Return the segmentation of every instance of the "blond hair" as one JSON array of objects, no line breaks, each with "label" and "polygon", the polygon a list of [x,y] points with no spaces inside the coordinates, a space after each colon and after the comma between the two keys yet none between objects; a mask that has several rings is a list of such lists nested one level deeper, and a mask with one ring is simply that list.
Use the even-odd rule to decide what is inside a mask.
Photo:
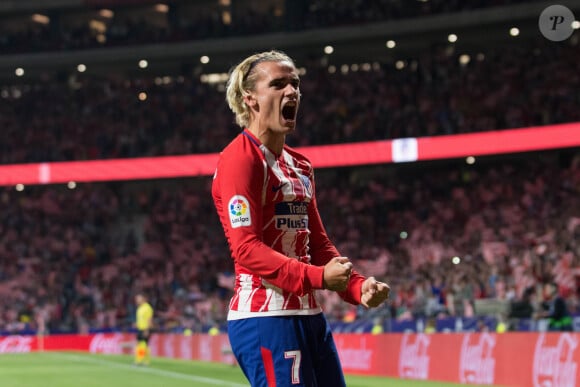
[{"label": "blond hair", "polygon": [[250,111],[248,106],[244,101],[244,97],[254,90],[258,76],[254,70],[257,64],[264,62],[279,62],[286,61],[294,65],[293,61],[288,55],[283,52],[274,50],[253,54],[246,58],[230,70],[229,77],[226,88],[226,99],[230,108],[235,115],[236,123],[243,128],[248,126],[250,122]]}]

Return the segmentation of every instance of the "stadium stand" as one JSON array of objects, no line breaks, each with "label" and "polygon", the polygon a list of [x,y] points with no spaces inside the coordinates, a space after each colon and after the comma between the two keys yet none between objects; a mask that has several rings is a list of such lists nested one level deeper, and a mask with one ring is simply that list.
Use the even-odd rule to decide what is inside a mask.
[{"label": "stadium stand", "polygon": [[[455,316],[476,317],[485,305],[516,302],[528,287],[535,287],[534,308],[542,301],[541,282],[556,279],[574,314],[579,312],[578,261],[580,250],[580,210],[577,198],[580,187],[580,154],[571,151],[486,161],[468,167],[449,162],[393,167],[372,167],[320,170],[318,174],[321,213],[328,225],[328,231],[342,253],[353,258],[356,267],[364,274],[375,273],[390,283],[393,289],[391,308],[381,308],[377,314],[401,321],[419,318]],[[209,177],[186,180],[81,185],[73,190],[63,187],[30,187],[21,192],[10,189],[2,189],[0,255],[0,331],[15,331],[34,326],[42,315],[51,331],[129,328],[131,315],[131,295],[140,290],[149,292],[160,313],[157,326],[166,331],[186,326],[195,330],[223,320],[231,282],[231,261],[209,198]],[[333,293],[323,293],[323,302],[331,320],[345,321],[351,318],[370,321],[374,314],[344,305]],[[453,256],[461,257],[460,264],[452,264]]]},{"label": "stadium stand", "polygon": [[[531,307],[537,311],[543,298],[540,283],[556,279],[572,313],[580,314],[580,202],[580,154],[574,150],[479,160],[471,167],[452,161],[406,165],[321,170],[317,173],[320,209],[332,239],[363,273],[378,274],[393,286],[392,303],[373,313],[341,304],[335,294],[322,292],[322,301],[337,330],[369,331],[374,318],[384,318],[386,331],[417,329],[416,319],[436,319],[444,331],[447,317],[465,317],[474,328],[481,313],[493,324],[497,313],[508,313],[531,286]],[[101,42],[91,25],[75,28],[66,21],[92,16],[98,9],[51,9],[49,25],[20,23],[17,16],[29,20],[30,8],[1,13],[3,31],[0,35],[0,67],[21,61],[26,70],[25,77],[0,75],[0,164],[189,154],[219,151],[238,131],[224,101],[223,82],[210,83],[205,69],[176,62],[172,73],[161,70],[127,74],[113,61],[97,72],[49,69],[55,53],[84,51],[97,56],[114,46],[136,51],[144,43],[197,41],[201,44],[218,37],[249,36],[265,31],[287,33],[341,26],[366,28],[377,22],[415,18],[418,24],[430,17],[466,10],[467,4],[459,1],[393,2],[330,1],[320,0],[300,9],[301,1],[273,19],[276,10],[258,8],[246,13],[232,13],[232,24],[224,24],[222,8],[214,3],[187,24],[171,23],[181,2],[171,2],[162,23],[132,8],[121,7],[103,22],[105,39]],[[131,297],[136,291],[148,290],[158,312],[156,324],[163,332],[188,328],[197,331],[223,320],[232,280],[230,256],[212,207],[207,177],[185,180],[80,184],[73,189],[60,186],[26,187],[21,193],[10,187],[0,188],[0,333],[29,333],[45,325],[48,332],[130,329],[133,314]],[[333,62],[332,55],[302,56],[303,76],[299,134],[289,141],[294,146],[464,133],[580,121],[578,35],[559,45],[540,38],[486,42],[481,23],[474,47],[433,42],[424,52],[416,48],[394,54],[379,53],[363,62]],[[469,1],[469,9],[491,10],[524,1]],[[27,60],[47,62],[47,71],[28,77]]]}]

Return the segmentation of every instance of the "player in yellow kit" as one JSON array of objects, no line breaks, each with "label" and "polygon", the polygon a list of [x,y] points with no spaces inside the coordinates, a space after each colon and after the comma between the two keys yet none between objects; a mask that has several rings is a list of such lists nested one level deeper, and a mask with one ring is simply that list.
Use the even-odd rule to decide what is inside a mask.
[{"label": "player in yellow kit", "polygon": [[144,294],[139,293],[135,297],[135,302],[137,306],[136,315],[136,321],[135,325],[137,330],[137,345],[135,351],[135,365],[148,365],[150,361],[150,357],[148,343],[150,337],[154,312],[152,308]]}]

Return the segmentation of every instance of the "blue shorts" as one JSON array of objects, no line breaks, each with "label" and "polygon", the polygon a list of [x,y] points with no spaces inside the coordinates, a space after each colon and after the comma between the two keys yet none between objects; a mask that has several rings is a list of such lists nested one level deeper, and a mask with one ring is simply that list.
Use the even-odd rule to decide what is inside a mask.
[{"label": "blue shorts", "polygon": [[228,321],[228,333],[233,352],[244,373],[252,387],[279,387],[292,386],[323,387],[327,386],[338,387],[346,386],[340,362],[334,341],[325,317],[322,313],[311,316],[294,316],[260,317]]}]

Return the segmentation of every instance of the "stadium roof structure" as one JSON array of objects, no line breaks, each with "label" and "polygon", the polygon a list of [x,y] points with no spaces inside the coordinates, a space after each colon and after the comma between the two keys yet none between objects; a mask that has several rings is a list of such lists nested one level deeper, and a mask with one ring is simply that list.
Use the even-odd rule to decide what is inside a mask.
[{"label": "stadium roof structure", "polygon": [[[520,42],[536,39],[541,36],[538,27],[538,16],[551,2],[533,1],[532,2],[411,18],[328,28],[309,29],[234,37],[202,39],[169,43],[133,44],[124,46],[64,51],[32,52],[0,55],[0,80],[18,82],[14,77],[14,69],[19,67],[26,68],[26,78],[30,79],[60,72],[72,72],[80,62],[86,64],[94,74],[105,75],[116,73],[131,76],[144,73],[135,64],[145,57],[151,65],[147,71],[155,72],[159,75],[177,75],[181,72],[210,73],[225,72],[240,59],[249,53],[274,48],[284,50],[296,59],[298,66],[317,60],[338,66],[345,64],[377,62],[387,63],[420,57],[423,53],[438,47],[451,47],[457,53],[477,54],[481,50],[513,43],[514,37],[509,35],[510,28],[517,26],[519,30],[517,38]],[[76,12],[87,17],[102,7],[121,4],[126,12],[141,12],[147,7],[152,6],[150,1],[136,0],[115,1],[103,0],[82,1],[78,0],[21,0],[0,2],[0,21],[31,14],[35,10],[47,10],[52,14]],[[573,11],[580,13],[580,0],[569,0],[562,2]],[[389,50],[385,45],[386,41],[392,39],[397,42],[395,49]],[[456,34],[459,38],[454,44],[448,41],[449,34]],[[333,45],[332,55],[325,54],[323,48],[328,45]],[[202,55],[212,59],[203,65],[199,60]],[[217,3],[205,0],[201,4]]]}]

